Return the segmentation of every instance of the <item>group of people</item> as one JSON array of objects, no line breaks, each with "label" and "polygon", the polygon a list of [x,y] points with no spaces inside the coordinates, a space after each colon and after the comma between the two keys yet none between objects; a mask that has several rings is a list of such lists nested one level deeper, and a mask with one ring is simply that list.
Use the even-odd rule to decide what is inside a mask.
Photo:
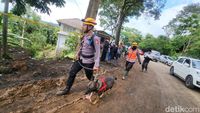
[{"label": "group of people", "polygon": [[[122,52],[123,47],[121,46],[119,47],[114,44],[110,44],[108,39],[106,40],[104,45],[103,48],[101,59],[100,58],[100,39],[98,36],[97,37],[93,31],[94,27],[96,24],[96,23],[95,19],[91,18],[87,18],[82,20],[83,24],[83,27],[82,27],[84,34],[81,41],[79,50],[78,51],[76,55],[76,60],[73,64],[69,72],[69,74],[68,78],[66,82],[66,85],[64,89],[57,92],[57,95],[64,95],[69,94],[70,91],[75,79],[78,72],[82,69],[84,69],[86,76],[89,81],[94,81],[95,77],[94,78],[93,74],[96,70],[98,73],[99,69],[99,64],[100,60],[103,61],[107,59],[108,60],[112,59],[116,59],[121,56],[120,55]],[[129,72],[137,60],[141,65],[140,54],[137,48],[138,46],[139,45],[135,42],[133,42],[132,45],[125,54],[126,57],[125,72],[122,78],[123,80],[127,77]],[[145,55],[145,59],[142,65],[142,70],[146,69],[147,71],[147,66],[150,60],[146,58],[148,58],[148,54],[146,52]]]},{"label": "group of people", "polygon": [[103,48],[102,54],[100,59],[102,60],[100,61],[108,61],[108,62],[112,60],[116,60],[121,57],[121,55],[123,51],[123,46],[121,45],[118,46],[114,43],[110,42],[109,38],[107,38],[104,43]]}]

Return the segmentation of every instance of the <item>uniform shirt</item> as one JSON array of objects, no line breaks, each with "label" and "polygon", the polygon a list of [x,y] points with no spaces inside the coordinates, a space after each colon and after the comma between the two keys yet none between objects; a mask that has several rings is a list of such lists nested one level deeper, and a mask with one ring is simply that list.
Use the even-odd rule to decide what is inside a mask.
[{"label": "uniform shirt", "polygon": [[[130,48],[129,46],[128,51],[126,54],[126,60],[129,62],[135,62],[136,60],[137,58],[138,60],[138,62],[141,63],[140,55],[138,51],[138,49],[132,50],[131,46]],[[134,56],[136,57],[133,59],[128,57],[130,56],[128,56],[129,54],[136,54]],[[129,53],[132,52],[134,53]],[[131,56],[133,55],[129,55]]]},{"label": "uniform shirt", "polygon": [[[92,39],[92,37],[86,35],[83,37],[81,49],[79,51],[80,55],[79,53],[80,58],[81,59],[83,63],[88,64],[95,63],[94,65],[95,67],[99,67],[100,55],[100,38],[96,36],[93,37],[93,40]],[[81,54],[86,55],[84,56],[89,56],[94,55],[94,57],[90,58],[86,58],[81,55]],[[91,43],[93,43],[90,41],[94,41],[93,42],[94,46],[94,48]]]}]

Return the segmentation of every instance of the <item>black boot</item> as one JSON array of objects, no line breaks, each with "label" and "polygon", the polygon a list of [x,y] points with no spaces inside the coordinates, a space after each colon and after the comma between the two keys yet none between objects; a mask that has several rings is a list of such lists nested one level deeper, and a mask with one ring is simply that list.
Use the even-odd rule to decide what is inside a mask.
[{"label": "black boot", "polygon": [[67,87],[63,90],[61,90],[56,93],[57,96],[60,96],[69,94],[70,90],[70,87]]}]

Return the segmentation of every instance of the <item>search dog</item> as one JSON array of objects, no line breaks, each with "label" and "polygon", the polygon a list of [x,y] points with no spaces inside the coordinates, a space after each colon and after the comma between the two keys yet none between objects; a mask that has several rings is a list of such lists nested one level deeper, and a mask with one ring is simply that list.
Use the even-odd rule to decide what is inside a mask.
[{"label": "search dog", "polygon": [[[95,80],[90,82],[88,85],[87,91],[85,93],[85,98],[89,100],[92,104],[96,104],[99,100],[99,99],[103,97],[104,93],[109,90],[112,89],[113,86],[115,82],[116,79],[117,81],[117,78],[113,76],[102,76],[100,77]],[[94,93],[96,93],[96,97],[94,100],[92,97]]]}]

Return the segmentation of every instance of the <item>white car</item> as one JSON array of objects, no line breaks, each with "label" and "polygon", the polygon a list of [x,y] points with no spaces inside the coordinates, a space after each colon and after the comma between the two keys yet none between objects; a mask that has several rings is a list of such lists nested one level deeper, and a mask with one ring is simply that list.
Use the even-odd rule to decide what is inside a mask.
[{"label": "white car", "polygon": [[166,65],[167,64],[169,66],[171,66],[172,65],[174,61],[173,58],[172,58],[168,56],[167,59]]},{"label": "white car", "polygon": [[175,75],[184,80],[185,81],[185,85],[189,88],[194,88],[195,86],[199,88],[200,88],[200,60],[191,58],[184,57],[180,57],[177,61],[173,62],[173,63],[170,69],[170,73],[171,75]]},{"label": "white car", "polygon": [[173,62],[173,59],[169,56],[165,55],[161,55],[159,59],[159,61],[168,65],[171,66]]},{"label": "white car", "polygon": [[156,62],[157,62],[160,56],[160,52],[153,50],[152,50],[150,55],[152,60]]}]

